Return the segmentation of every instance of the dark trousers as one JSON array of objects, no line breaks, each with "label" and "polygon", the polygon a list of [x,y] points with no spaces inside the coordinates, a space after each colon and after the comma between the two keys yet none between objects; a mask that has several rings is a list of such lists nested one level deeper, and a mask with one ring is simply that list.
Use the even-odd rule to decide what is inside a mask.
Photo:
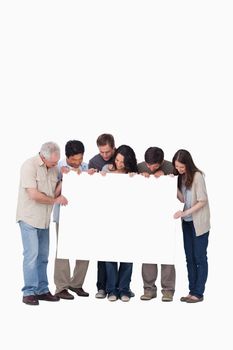
[{"label": "dark trousers", "polygon": [[102,290],[106,291],[106,269],[105,262],[103,261],[98,261],[97,264],[97,284],[96,282],[97,290],[103,289]]},{"label": "dark trousers", "polygon": [[183,220],[182,224],[184,248],[186,257],[188,275],[189,285],[189,294],[193,295],[197,297],[203,297],[204,292],[208,274],[207,249],[209,232],[203,234],[199,236],[196,236],[195,228],[192,221],[186,222]]}]

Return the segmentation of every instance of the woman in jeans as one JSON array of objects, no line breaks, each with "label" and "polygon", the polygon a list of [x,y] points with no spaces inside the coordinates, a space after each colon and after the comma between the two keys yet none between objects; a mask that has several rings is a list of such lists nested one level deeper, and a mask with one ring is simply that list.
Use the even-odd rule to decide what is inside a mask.
[{"label": "woman in jeans", "polygon": [[[117,262],[105,262],[106,268],[107,279],[106,284],[106,290],[108,294],[108,301],[115,301],[119,298],[125,302],[129,301],[131,296],[130,286],[132,271],[133,264],[128,262],[120,262],[119,267]],[[102,170],[102,174],[110,173],[129,174],[138,173],[136,156],[133,150],[130,146],[125,145],[121,145],[116,151],[113,160],[113,164],[105,165]]]},{"label": "woman in jeans", "polygon": [[173,158],[173,165],[179,173],[178,178],[178,197],[180,201],[184,203],[184,207],[183,211],[179,211],[174,214],[175,219],[181,218],[182,220],[183,239],[186,258],[189,284],[189,292],[187,296],[181,297],[181,301],[189,303],[194,303],[203,301],[204,296],[205,284],[207,280],[208,270],[207,253],[208,239],[210,227],[210,215],[208,199],[203,172],[197,168],[190,153],[186,150],[181,149],[176,152]]}]

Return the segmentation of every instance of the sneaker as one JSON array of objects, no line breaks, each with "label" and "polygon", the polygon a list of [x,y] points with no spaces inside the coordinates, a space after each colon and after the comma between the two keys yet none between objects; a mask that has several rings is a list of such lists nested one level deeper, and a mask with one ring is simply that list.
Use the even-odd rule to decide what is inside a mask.
[{"label": "sneaker", "polygon": [[130,297],[127,296],[127,295],[123,295],[120,297],[121,301],[126,302],[130,301]]},{"label": "sneaker", "polygon": [[111,294],[108,296],[108,300],[112,302],[117,300],[117,296],[113,294]]},{"label": "sneaker", "polygon": [[165,291],[163,292],[162,301],[165,302],[169,302],[173,301],[173,293],[169,291]]},{"label": "sneaker", "polygon": [[95,296],[95,298],[102,299],[104,299],[106,297],[106,293],[105,290],[100,289],[100,291],[99,289]]},{"label": "sneaker", "polygon": [[144,294],[139,298],[142,300],[146,300],[144,301],[150,300],[157,297],[157,293],[156,291],[152,292],[144,291]]}]

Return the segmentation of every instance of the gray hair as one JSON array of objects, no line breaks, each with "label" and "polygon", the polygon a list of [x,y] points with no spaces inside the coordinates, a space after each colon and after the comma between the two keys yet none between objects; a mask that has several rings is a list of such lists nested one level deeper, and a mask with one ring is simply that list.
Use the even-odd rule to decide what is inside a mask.
[{"label": "gray hair", "polygon": [[50,159],[52,154],[55,153],[57,153],[59,156],[60,158],[60,149],[58,145],[54,142],[46,142],[41,146],[40,153],[43,156],[48,160]]}]

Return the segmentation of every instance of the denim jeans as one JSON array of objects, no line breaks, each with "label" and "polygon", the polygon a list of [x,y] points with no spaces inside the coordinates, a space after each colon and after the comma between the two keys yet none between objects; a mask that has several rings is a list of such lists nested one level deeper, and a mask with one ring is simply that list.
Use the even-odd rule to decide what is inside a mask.
[{"label": "denim jeans", "polygon": [[24,296],[40,294],[46,293],[50,290],[48,288],[47,269],[49,249],[49,229],[42,229],[36,228],[20,220],[19,225],[20,227],[23,246],[23,253],[24,257],[23,262],[24,287],[22,289]]},{"label": "denim jeans", "polygon": [[205,289],[205,284],[207,280],[208,272],[207,252],[208,240],[209,232],[203,234],[199,236],[196,236],[195,228],[192,221],[186,223],[183,219],[182,225],[183,233],[184,248],[186,256],[187,268],[188,272],[189,288],[189,294],[198,297],[202,297]]},{"label": "denim jeans", "polygon": [[106,290],[108,294],[113,294],[120,297],[123,295],[131,296],[130,290],[130,286],[132,271],[133,264],[131,263],[126,263],[120,262],[119,270],[118,267],[117,262],[106,262],[106,271],[107,275]]},{"label": "denim jeans", "polygon": [[106,290],[106,266],[104,261],[98,261],[97,264],[97,283],[96,285],[98,290]]}]

